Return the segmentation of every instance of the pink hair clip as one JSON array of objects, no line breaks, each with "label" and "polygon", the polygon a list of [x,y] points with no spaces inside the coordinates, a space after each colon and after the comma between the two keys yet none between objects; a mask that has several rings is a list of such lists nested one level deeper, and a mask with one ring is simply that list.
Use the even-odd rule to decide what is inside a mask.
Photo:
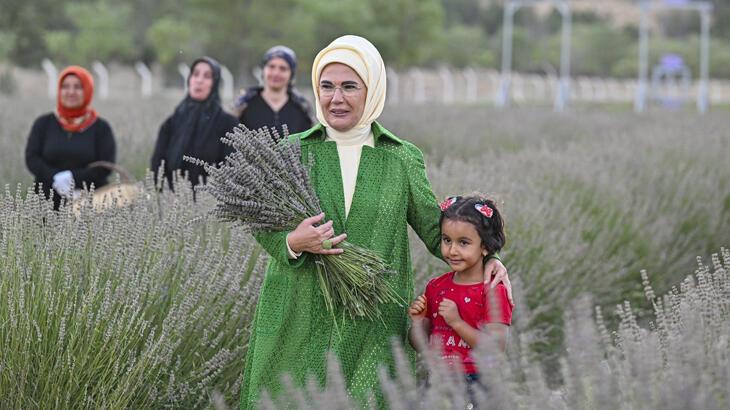
[{"label": "pink hair clip", "polygon": [[475,209],[480,213],[486,217],[491,218],[493,214],[493,209],[488,206],[489,205],[483,204],[475,204]]},{"label": "pink hair clip", "polygon": [[451,206],[455,203],[456,203],[459,198],[458,196],[451,196],[453,197],[449,197],[442,202],[441,202],[439,206],[441,211],[443,212],[445,211]]}]

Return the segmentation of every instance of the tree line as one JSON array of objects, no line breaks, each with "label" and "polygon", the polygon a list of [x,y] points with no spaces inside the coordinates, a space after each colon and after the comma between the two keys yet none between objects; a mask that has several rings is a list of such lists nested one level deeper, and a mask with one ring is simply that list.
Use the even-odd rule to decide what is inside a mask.
[{"label": "tree line", "polygon": [[[172,74],[177,64],[205,54],[214,56],[236,73],[246,72],[258,63],[263,51],[276,44],[287,44],[299,54],[301,72],[307,72],[315,53],[335,37],[345,33],[364,35],[376,45],[389,65],[397,68],[438,65],[500,67],[503,1],[499,0],[277,0],[161,0],[154,2],[142,0],[0,0],[0,59],[21,66],[36,67],[46,56],[61,64],[87,64],[94,60],[130,63],[137,61],[162,64]],[[572,71],[579,75],[630,77],[636,74],[638,29],[634,26],[616,27],[609,21],[592,13],[574,13]],[[560,15],[556,12],[543,16],[525,8],[516,15],[514,68],[526,72],[549,73],[560,65]],[[699,18],[693,13],[669,12],[658,16],[663,31],[652,38],[653,58],[668,52],[681,54],[695,74],[699,70]],[[730,8],[728,1],[714,0],[711,72],[714,77],[730,77]]]}]

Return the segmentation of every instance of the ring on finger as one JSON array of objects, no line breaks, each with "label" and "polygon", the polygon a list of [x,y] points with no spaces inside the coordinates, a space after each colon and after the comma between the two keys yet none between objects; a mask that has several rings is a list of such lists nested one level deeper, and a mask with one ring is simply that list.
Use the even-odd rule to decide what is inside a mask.
[{"label": "ring on finger", "polygon": [[327,240],[322,241],[322,248],[325,249],[331,249],[333,245],[331,240],[329,239],[325,239]]}]

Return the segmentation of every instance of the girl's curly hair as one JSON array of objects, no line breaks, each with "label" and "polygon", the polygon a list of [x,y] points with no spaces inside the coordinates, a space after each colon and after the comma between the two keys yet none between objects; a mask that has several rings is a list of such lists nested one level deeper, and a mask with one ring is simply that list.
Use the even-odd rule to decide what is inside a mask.
[{"label": "girl's curly hair", "polygon": [[[455,197],[447,198],[441,205],[442,210],[440,218],[439,225],[441,226],[444,220],[455,220],[469,223],[473,225],[477,231],[480,237],[482,242],[488,253],[487,257],[500,251],[506,243],[506,237],[504,229],[504,221],[494,201],[484,197],[473,195],[475,196]],[[485,205],[489,209],[483,208]],[[481,213],[479,208],[483,210]]]}]

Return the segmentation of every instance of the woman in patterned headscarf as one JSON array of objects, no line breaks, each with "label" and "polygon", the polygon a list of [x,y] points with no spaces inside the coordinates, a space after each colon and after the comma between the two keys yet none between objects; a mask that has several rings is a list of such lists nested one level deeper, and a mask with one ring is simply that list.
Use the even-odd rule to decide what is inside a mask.
[{"label": "woman in patterned headscarf", "polygon": [[298,91],[294,85],[294,80],[297,68],[297,58],[293,50],[285,46],[280,45],[271,48],[265,53],[261,64],[263,85],[246,89],[234,102],[234,113],[247,128],[254,130],[264,127],[276,129],[282,136],[284,124],[290,134],[298,133],[307,130],[312,126],[311,111],[310,103]]},{"label": "woman in patterned headscarf", "polygon": [[205,183],[207,175],[202,167],[183,161],[183,156],[191,156],[212,163],[222,162],[231,151],[229,147],[219,140],[237,125],[237,120],[222,110],[219,94],[219,87],[221,76],[221,69],[219,63],[211,57],[202,57],[194,61],[187,80],[188,92],[185,98],[176,108],[173,114],[167,118],[160,128],[150,166],[156,177],[159,169],[164,160],[164,176],[171,188],[173,187],[173,173],[177,171],[184,173],[192,184]]},{"label": "woman in patterned headscarf", "polygon": [[77,66],[70,66],[63,70],[59,76],[56,111],[39,117],[33,124],[26,147],[25,156],[27,166],[35,178],[36,193],[42,191],[47,198],[52,198],[54,209],[58,210],[63,199],[73,198],[74,189],[90,188],[92,184],[97,188],[107,184],[107,178],[110,171],[104,168],[87,168],[89,164],[98,161],[115,162],[116,150],[114,137],[111,127],[91,106],[94,90],[93,76],[84,68]]},{"label": "woman in patterned headscarf", "polygon": [[[348,35],[335,40],[318,54],[313,63],[312,80],[319,123],[309,130],[291,137],[301,141],[302,158],[315,158],[310,175],[324,213],[304,220],[293,232],[258,234],[257,239],[271,256],[254,320],[243,379],[241,408],[255,407],[264,388],[274,397],[282,392],[281,375],[289,373],[297,385],[302,386],[312,375],[320,384],[326,381],[326,352],[332,351],[340,362],[348,390],[356,400],[364,401],[369,391],[379,392],[377,368],[384,363],[392,372],[394,364],[390,348],[393,337],[405,344],[408,327],[405,307],[389,304],[381,307],[383,323],[359,319],[347,321],[336,331],[319,291],[312,254],[334,254],[343,252],[335,246],[345,238],[350,242],[376,251],[398,273],[387,279],[404,300],[412,300],[414,287],[407,229],[409,224],[433,254],[440,258],[439,207],[426,174],[423,155],[416,146],[397,137],[376,121],[384,108],[386,88],[385,66],[377,49],[365,38]],[[486,274],[508,284],[504,267],[497,258],[487,263]],[[324,249],[322,242],[329,239],[334,249]]]}]

